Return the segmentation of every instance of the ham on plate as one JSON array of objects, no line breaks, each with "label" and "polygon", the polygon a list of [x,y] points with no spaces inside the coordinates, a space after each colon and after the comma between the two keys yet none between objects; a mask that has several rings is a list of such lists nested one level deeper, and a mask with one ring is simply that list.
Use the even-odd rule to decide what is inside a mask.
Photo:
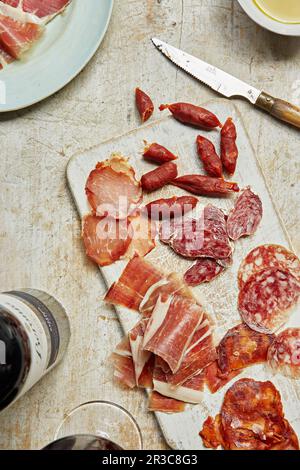
[{"label": "ham on plate", "polygon": [[66,7],[71,3],[71,0],[0,0],[0,13],[11,17],[23,23],[29,22],[36,23],[47,23],[57,15],[63,12]]}]

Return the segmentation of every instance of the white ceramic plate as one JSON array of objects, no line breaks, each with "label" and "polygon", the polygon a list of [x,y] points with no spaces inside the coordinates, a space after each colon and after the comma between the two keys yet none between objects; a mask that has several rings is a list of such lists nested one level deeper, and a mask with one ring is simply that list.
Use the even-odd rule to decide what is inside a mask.
[{"label": "white ceramic plate", "polygon": [[251,19],[264,28],[269,30],[278,34],[290,36],[300,36],[300,24],[292,24],[282,23],[275,20],[269,17],[260,10],[255,4],[252,0],[238,0],[239,3],[244,10]]},{"label": "white ceramic plate", "polygon": [[101,43],[108,26],[113,6],[113,0],[73,0],[65,12],[57,17],[49,24],[43,37],[23,61],[17,61],[4,68],[0,73],[0,112],[10,111],[23,108],[38,102],[58,91],[73,79],[84,67],[92,57]]}]

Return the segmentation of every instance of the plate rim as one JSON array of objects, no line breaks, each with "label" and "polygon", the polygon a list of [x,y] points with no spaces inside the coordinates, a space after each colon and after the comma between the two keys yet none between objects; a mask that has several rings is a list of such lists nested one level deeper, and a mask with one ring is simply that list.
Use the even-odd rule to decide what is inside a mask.
[{"label": "plate rim", "polygon": [[41,97],[35,97],[31,102],[21,104],[17,106],[9,106],[0,108],[0,114],[12,112],[28,108],[45,100],[60,91],[77,77],[87,65],[93,57],[97,51],[101,44],[107,31],[111,18],[113,10],[115,0],[109,0],[110,2],[108,13],[106,20],[105,25],[97,41],[94,46],[84,60],[80,66],[60,85],[55,87],[45,95]]}]

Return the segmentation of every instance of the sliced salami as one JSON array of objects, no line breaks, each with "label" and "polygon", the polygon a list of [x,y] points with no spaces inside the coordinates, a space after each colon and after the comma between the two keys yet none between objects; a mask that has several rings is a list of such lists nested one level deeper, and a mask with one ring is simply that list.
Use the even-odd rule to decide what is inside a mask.
[{"label": "sliced salami", "polygon": [[161,241],[170,245],[175,252],[184,257],[189,258],[202,258],[225,259],[230,257],[232,253],[232,247],[227,234],[225,216],[223,211],[212,205],[208,205],[204,209],[200,219],[189,219],[182,222],[170,222],[162,224],[160,234]]},{"label": "sliced salami", "polygon": [[243,286],[253,274],[268,268],[278,267],[288,271],[300,282],[300,261],[294,253],[282,246],[273,244],[268,244],[259,246],[251,251],[241,263],[238,274],[238,282],[240,290]]},{"label": "sliced salami", "polygon": [[300,328],[288,328],[279,334],[274,341],[268,351],[268,360],[269,364],[273,370],[286,376],[298,379],[300,378]]},{"label": "sliced salami", "polygon": [[188,269],[184,275],[184,279],[188,286],[196,286],[211,281],[220,275],[226,268],[220,265],[215,259],[209,258],[202,258],[197,260],[195,264]]},{"label": "sliced salami", "polygon": [[263,213],[262,204],[259,196],[253,193],[249,186],[242,191],[242,192],[237,199],[234,206],[229,215],[227,221],[227,231],[230,238],[235,241],[244,236],[251,235],[255,233],[262,218]]},{"label": "sliced salami", "polygon": [[290,272],[275,268],[269,268],[252,275],[244,286],[239,295],[238,302],[239,311],[245,323],[251,328],[258,332],[270,334],[275,332],[288,321],[290,314],[290,310],[296,303],[300,294],[300,286],[296,279]]}]

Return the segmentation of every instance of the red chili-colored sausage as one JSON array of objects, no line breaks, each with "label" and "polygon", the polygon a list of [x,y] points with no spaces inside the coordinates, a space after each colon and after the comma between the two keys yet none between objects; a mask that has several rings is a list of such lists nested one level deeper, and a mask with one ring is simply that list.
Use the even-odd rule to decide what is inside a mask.
[{"label": "red chili-colored sausage", "polygon": [[166,199],[162,198],[151,202],[145,206],[148,213],[148,217],[152,219],[159,220],[170,218],[178,217],[184,215],[195,208],[198,202],[198,199],[192,196],[184,196],[178,197],[174,196],[174,197]]},{"label": "red chili-colored sausage", "polygon": [[209,140],[202,136],[198,136],[196,141],[198,154],[203,164],[204,168],[209,175],[215,177],[222,177],[222,163],[219,157],[216,152],[214,144]]},{"label": "red chili-colored sausage", "polygon": [[178,176],[177,167],[173,162],[167,162],[162,165],[154,170],[151,171],[142,176],[141,181],[142,187],[144,191],[151,192],[160,188],[174,180]]},{"label": "red chili-colored sausage", "polygon": [[154,110],[154,106],[152,101],[150,97],[144,92],[140,89],[136,87],[135,93],[136,101],[136,105],[143,123],[147,121],[152,115]]},{"label": "red chili-colored sausage", "polygon": [[166,148],[159,144],[155,143],[152,144],[145,147],[143,155],[146,160],[152,161],[158,163],[165,163],[177,159],[177,156],[176,156]]},{"label": "red chili-colored sausage", "polygon": [[222,127],[222,125],[217,117],[211,112],[201,107],[192,104],[186,103],[174,103],[176,104],[166,105],[163,104],[159,107],[160,111],[167,109],[172,113],[175,119],[185,124],[193,126],[198,128],[205,129],[209,130],[218,127]]},{"label": "red chili-colored sausage", "polygon": [[237,183],[231,182],[226,181],[221,178],[214,178],[209,176],[199,175],[186,175],[175,179],[172,183],[173,185],[179,187],[197,195],[206,195],[221,196],[229,194],[231,192],[239,192],[239,187]]},{"label": "red chili-colored sausage", "polygon": [[238,149],[236,143],[237,135],[236,128],[232,120],[232,118],[228,118],[223,127],[221,131],[221,158],[224,168],[229,175],[233,175],[235,171],[237,162],[238,154]]}]

